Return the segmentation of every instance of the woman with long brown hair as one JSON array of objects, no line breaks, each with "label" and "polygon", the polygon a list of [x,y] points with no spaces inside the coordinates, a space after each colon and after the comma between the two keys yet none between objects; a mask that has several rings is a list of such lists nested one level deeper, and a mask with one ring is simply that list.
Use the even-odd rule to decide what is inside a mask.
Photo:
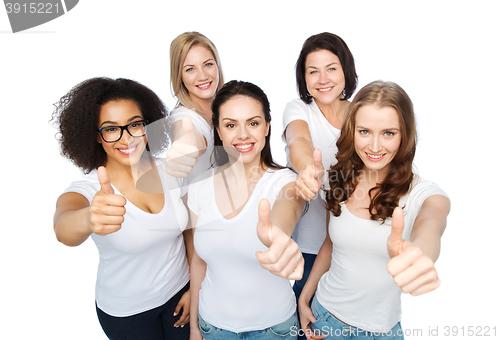
[{"label": "woman with long brown hair", "polygon": [[[329,169],[329,188],[326,192],[327,208],[329,212],[328,233],[306,284],[299,299],[299,307],[302,327],[308,339],[342,339],[346,336],[355,339],[368,336],[373,339],[404,339],[400,324],[401,316],[400,292],[421,295],[437,288],[440,283],[434,264],[440,253],[440,240],[446,226],[446,219],[451,205],[445,193],[435,184],[425,180],[413,172],[412,165],[416,149],[416,127],[412,102],[404,90],[395,83],[375,81],[361,89],[352,102],[338,142],[337,164]],[[308,302],[315,295],[310,308]]]}]

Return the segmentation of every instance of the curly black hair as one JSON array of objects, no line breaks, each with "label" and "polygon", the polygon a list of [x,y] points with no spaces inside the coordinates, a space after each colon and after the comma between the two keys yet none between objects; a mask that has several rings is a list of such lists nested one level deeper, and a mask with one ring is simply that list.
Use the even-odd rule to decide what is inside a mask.
[{"label": "curly black hair", "polygon": [[[87,173],[106,163],[107,156],[101,144],[97,142],[97,130],[101,106],[111,101],[123,99],[136,101],[148,125],[148,149],[153,156],[158,155],[168,146],[168,139],[165,119],[168,115],[168,110],[159,97],[149,88],[135,81],[121,78],[115,79],[103,77],[87,79],[74,87],[56,103],[52,118],[59,131],[57,135],[61,148],[61,154]],[[156,141],[151,144],[151,140]]]}]

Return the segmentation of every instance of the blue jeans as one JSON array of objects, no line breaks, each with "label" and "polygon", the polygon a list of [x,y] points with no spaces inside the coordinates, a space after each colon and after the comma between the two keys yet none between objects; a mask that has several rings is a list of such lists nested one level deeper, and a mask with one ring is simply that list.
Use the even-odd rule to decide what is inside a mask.
[{"label": "blue jeans", "polygon": [[204,321],[199,314],[199,327],[204,340],[238,340],[242,339],[247,340],[267,340],[272,339],[293,340],[297,339],[298,320],[297,313],[295,313],[289,319],[281,323],[262,330],[250,331],[237,333],[218,328]]},{"label": "blue jeans", "polygon": [[[317,256],[316,254],[302,253],[305,262],[304,265],[304,270],[303,275],[301,280],[295,281],[292,287],[296,297],[297,307],[297,314],[298,312],[298,300],[303,289],[306,283],[311,271]],[[306,337],[300,332],[297,340],[306,340]],[[312,301],[311,298],[310,305]]]},{"label": "blue jeans", "polygon": [[329,335],[323,339],[347,340],[404,340],[404,334],[399,321],[392,329],[392,330],[386,333],[373,332],[347,325],[336,318],[330,313],[320,304],[315,296],[312,303],[311,308],[313,314],[318,321],[311,323],[311,330],[316,334]]}]

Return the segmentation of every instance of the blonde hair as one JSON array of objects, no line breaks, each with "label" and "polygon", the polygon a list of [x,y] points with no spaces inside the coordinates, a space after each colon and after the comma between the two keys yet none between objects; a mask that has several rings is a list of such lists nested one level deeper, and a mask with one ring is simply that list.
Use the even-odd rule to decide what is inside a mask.
[{"label": "blonde hair", "polygon": [[188,52],[192,46],[199,45],[204,47],[211,51],[217,65],[219,78],[219,82],[216,91],[220,90],[224,84],[222,69],[219,56],[215,46],[207,37],[200,33],[195,31],[182,33],[173,40],[170,46],[170,73],[171,89],[177,100],[176,108],[181,105],[187,108],[197,110],[194,102],[191,98],[187,89],[182,81],[182,65]]}]

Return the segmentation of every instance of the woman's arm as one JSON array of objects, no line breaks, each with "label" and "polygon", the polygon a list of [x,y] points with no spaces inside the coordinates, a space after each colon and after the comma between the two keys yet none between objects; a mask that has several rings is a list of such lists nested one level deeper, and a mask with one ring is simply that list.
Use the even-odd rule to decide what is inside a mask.
[{"label": "woman's arm", "polygon": [[409,241],[401,239],[404,228],[404,219],[403,212],[400,208],[396,208],[393,215],[392,224],[392,231],[388,241],[388,251],[391,258],[387,265],[387,269],[393,277],[396,284],[405,293],[409,293],[413,295],[421,295],[438,288],[440,284],[440,280],[434,264],[438,259],[440,251],[441,237],[446,227],[446,222],[450,209],[450,202],[447,197],[440,195],[434,195],[427,198],[422,205],[420,212],[415,220]]},{"label": "woman's arm", "polygon": [[78,193],[72,192],[65,193],[60,196],[56,204],[56,211],[54,217],[54,229],[58,240],[64,244],[70,246],[77,246],[82,243],[93,233],[103,236],[115,232],[120,229],[124,219],[126,199],[123,196],[114,194],[114,190],[111,186],[108,174],[104,167],[98,167],[98,179],[102,189],[96,193],[90,205],[87,199],[82,195]]},{"label": "woman's arm", "polygon": [[317,321],[312,312],[309,303],[316,291],[319,282],[324,273],[328,271],[331,265],[333,246],[332,242],[329,236],[328,227],[330,214],[328,210],[325,210],[327,214],[327,232],[325,240],[315,260],[313,267],[299,298],[298,304],[301,326],[302,330],[305,332],[307,339],[322,339],[326,336],[312,336],[313,333],[310,327],[310,323]]},{"label": "woman's arm", "polygon": [[316,195],[320,189],[322,184],[321,179],[324,173],[324,168],[321,159],[321,154],[315,151],[308,124],[302,120],[293,120],[286,128],[284,132],[284,136],[289,149],[290,161],[293,167],[299,175],[296,181],[296,189],[298,193],[304,200],[311,201]]},{"label": "woman's arm", "polygon": [[[206,274],[206,270],[207,266],[205,261],[200,258],[194,249],[193,250],[192,259],[190,263],[190,273],[191,277],[190,282],[191,299],[190,316],[190,340],[203,340],[200,329],[199,330],[198,315],[199,293],[201,286]],[[193,226],[196,226],[198,216],[194,214],[190,209],[190,218]],[[191,228],[193,236],[195,232],[195,228]]]},{"label": "woman's arm", "polygon": [[196,128],[193,124],[190,117],[187,116],[180,120],[174,123],[172,137],[173,142],[166,155],[167,160],[166,165],[167,173],[174,177],[184,178],[191,172],[199,157],[205,153],[207,146],[207,142],[204,136]]},{"label": "woman's arm", "polygon": [[283,187],[271,210],[270,209],[269,203],[266,199],[262,199],[258,207],[259,221],[257,227],[257,233],[260,240],[269,250],[265,252],[257,252],[257,257],[263,268],[278,276],[293,280],[300,280],[302,276],[304,261],[298,245],[291,237],[296,225],[300,219],[303,210],[304,202],[297,194],[295,188],[295,183],[293,182]]}]

